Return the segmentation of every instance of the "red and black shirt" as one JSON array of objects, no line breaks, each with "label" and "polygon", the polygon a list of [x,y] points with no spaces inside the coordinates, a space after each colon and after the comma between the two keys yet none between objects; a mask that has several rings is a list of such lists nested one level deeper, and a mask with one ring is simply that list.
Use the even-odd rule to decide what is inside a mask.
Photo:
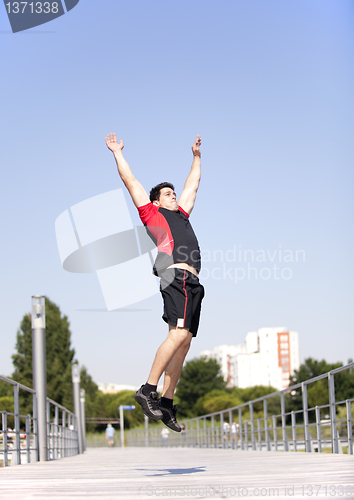
[{"label": "red and black shirt", "polygon": [[147,232],[158,248],[158,252],[153,269],[153,273],[158,276],[167,268],[173,264],[178,263],[187,263],[196,269],[199,274],[201,266],[201,260],[200,251],[197,239],[189,221],[189,214],[179,206],[177,212],[160,207],[158,207],[151,202],[138,208],[139,215],[142,222],[146,228]]}]

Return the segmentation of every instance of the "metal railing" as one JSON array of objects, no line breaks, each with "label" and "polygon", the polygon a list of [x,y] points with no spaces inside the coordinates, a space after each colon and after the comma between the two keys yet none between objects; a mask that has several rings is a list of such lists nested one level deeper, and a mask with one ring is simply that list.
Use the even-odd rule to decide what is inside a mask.
[{"label": "metal railing", "polygon": [[[36,394],[34,390],[5,377],[0,376],[0,380],[13,386],[13,390],[14,412],[0,411],[2,418],[2,425],[0,433],[0,461],[2,461],[4,467],[8,466],[10,461],[11,465],[31,462],[31,455],[34,456],[34,461],[38,461],[38,432],[37,403]],[[32,394],[32,415],[20,415],[20,408],[19,393],[20,389],[28,393]],[[14,429],[9,428],[10,420]]]},{"label": "metal railing", "polygon": [[[289,451],[322,452],[326,450],[336,453],[343,453],[343,447],[348,454],[353,454],[353,440],[352,409],[354,398],[349,398],[343,401],[336,401],[335,394],[335,375],[339,373],[354,367],[354,362],[306,381],[228,409],[179,422],[185,426],[181,434],[170,431],[167,438],[161,435],[161,427],[153,427],[146,430],[132,430],[127,433],[127,446],[179,446],[209,448],[231,448],[241,450]],[[328,379],[328,404],[309,408],[307,390],[309,385],[324,379]],[[297,391],[301,391],[302,408],[298,410],[286,411],[286,395],[296,395]],[[340,407],[344,408],[345,417],[337,418],[337,412]],[[280,410],[276,412],[269,410],[272,405]],[[254,411],[261,406],[262,410]]]},{"label": "metal railing", "polygon": [[[64,407],[47,397],[47,442],[48,458],[49,460],[58,459],[75,455],[79,453],[78,436],[78,423],[75,415]],[[51,411],[54,410],[54,413],[51,420]]]},{"label": "metal railing", "polygon": [[[0,432],[0,465],[5,467],[12,465],[35,462],[39,460],[38,424],[37,402],[36,391],[8,378],[0,376],[0,380],[13,386],[13,392],[14,412],[5,411],[0,409],[0,413],[2,418],[2,424]],[[77,420],[74,414],[62,406],[47,397],[47,456],[48,460],[56,459],[73,455],[78,454],[78,427]],[[22,415],[20,412],[20,398],[19,393],[20,389],[32,395],[32,414]],[[59,420],[59,411],[61,411],[61,420]],[[54,415],[51,421],[51,411]],[[14,428],[10,428],[10,422]]]}]

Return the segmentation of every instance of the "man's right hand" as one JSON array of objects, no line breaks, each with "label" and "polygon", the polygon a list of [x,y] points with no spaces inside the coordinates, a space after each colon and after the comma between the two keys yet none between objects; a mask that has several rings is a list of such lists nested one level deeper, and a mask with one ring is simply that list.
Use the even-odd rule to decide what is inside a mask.
[{"label": "man's right hand", "polygon": [[116,134],[112,133],[113,134],[107,134],[106,139],[106,144],[109,150],[111,150],[114,154],[118,169],[118,172],[124,184],[128,190],[131,196],[136,207],[138,208],[151,202],[147,193],[141,184],[137,181],[132,172],[122,152],[124,145],[121,139],[118,144],[116,137]]},{"label": "man's right hand", "polygon": [[113,153],[121,151],[124,147],[123,141],[121,139],[118,144],[118,141],[117,143],[116,134],[114,133],[110,134],[107,134],[106,139],[106,144],[109,150],[111,150]]}]

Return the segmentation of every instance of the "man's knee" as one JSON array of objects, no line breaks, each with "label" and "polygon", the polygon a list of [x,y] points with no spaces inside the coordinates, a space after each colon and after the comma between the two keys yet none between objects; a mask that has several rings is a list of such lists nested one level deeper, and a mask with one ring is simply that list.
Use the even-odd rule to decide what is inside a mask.
[{"label": "man's knee", "polygon": [[192,334],[189,331],[189,329],[174,327],[170,326],[169,335],[179,347],[185,346],[188,345],[189,347],[192,338]]}]

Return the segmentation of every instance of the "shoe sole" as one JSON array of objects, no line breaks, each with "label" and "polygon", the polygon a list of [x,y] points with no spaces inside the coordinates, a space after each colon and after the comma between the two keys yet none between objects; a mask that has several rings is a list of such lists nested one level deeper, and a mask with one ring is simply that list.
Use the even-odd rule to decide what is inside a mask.
[{"label": "shoe sole", "polygon": [[180,433],[182,429],[181,428],[177,429],[173,427],[171,427],[167,421],[167,423],[163,421],[165,420],[161,419],[162,421],[166,426],[167,427],[175,432],[179,433],[179,431]]},{"label": "shoe sole", "polygon": [[175,432],[180,433],[182,429],[181,428],[177,429],[172,427],[169,425],[167,424],[169,423],[164,422],[162,418],[162,421],[166,426],[167,427]]},{"label": "shoe sole", "polygon": [[150,418],[157,421],[162,419],[163,415],[161,411],[161,416],[156,416],[152,413],[150,411],[147,405],[147,403],[145,399],[139,395],[135,394],[134,397],[135,401],[140,405],[144,414],[145,415]]},{"label": "shoe sole", "polygon": [[[167,427],[175,432],[181,432],[182,428],[180,426],[178,429],[171,427],[171,425],[169,425],[170,420],[166,421],[168,422],[164,421],[164,414],[161,420],[162,420],[162,421]],[[171,424],[173,425],[175,424]],[[163,412],[162,413],[163,415]]]}]

